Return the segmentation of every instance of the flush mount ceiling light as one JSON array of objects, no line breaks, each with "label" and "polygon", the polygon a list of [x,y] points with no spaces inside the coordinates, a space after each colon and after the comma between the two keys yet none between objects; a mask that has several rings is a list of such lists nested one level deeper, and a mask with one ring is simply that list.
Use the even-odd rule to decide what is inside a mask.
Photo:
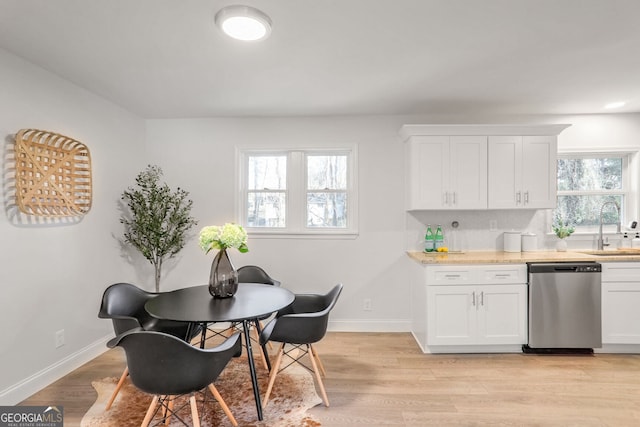
[{"label": "flush mount ceiling light", "polygon": [[619,101],[617,102],[613,102],[609,103],[604,106],[605,109],[615,109],[620,108],[625,105],[625,102],[623,101]]},{"label": "flush mount ceiling light", "polygon": [[226,34],[235,39],[246,41],[256,41],[266,39],[269,35],[271,31],[271,21],[269,17],[259,10],[248,6],[238,5],[225,7],[216,13],[215,18],[215,24]]}]

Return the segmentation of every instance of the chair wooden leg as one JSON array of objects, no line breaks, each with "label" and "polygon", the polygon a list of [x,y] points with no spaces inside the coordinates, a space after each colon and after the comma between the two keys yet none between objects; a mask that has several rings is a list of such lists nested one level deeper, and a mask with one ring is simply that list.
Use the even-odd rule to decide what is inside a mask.
[{"label": "chair wooden leg", "polygon": [[316,354],[312,346],[308,344],[308,350],[310,354],[310,357],[316,377],[319,386],[321,391],[322,397],[326,407],[329,407],[329,401],[326,393],[316,361]]},{"label": "chair wooden leg", "polygon": [[200,427],[200,423],[199,416],[197,409],[197,404],[196,399],[194,394],[192,394],[189,399],[191,408],[192,419],[193,425],[195,427]]},{"label": "chair wooden leg", "polygon": [[266,391],[265,396],[262,401],[262,407],[265,408],[266,406],[274,384],[277,373],[278,373],[284,352],[284,345],[286,344],[282,343],[278,352],[276,360],[271,370],[268,386]]},{"label": "chair wooden leg", "polygon": [[158,395],[154,396],[145,416],[145,417],[142,422],[141,427],[147,427],[149,424],[152,418],[154,410],[158,403],[159,397]]},{"label": "chair wooden leg", "polygon": [[170,420],[173,413],[174,403],[174,397],[176,396],[167,396],[167,400],[168,400],[166,407],[163,408],[163,415],[165,418],[165,425],[170,425]]},{"label": "chair wooden leg", "polygon": [[216,387],[211,383],[208,387],[214,397],[221,407],[224,412],[230,420],[233,426],[235,427],[239,426],[235,418],[231,412],[225,401],[224,401],[222,397],[219,393]]},{"label": "chair wooden leg", "polygon": [[251,328],[255,335],[256,346],[259,348],[260,354],[262,358],[263,365],[266,370],[268,370],[268,368],[266,356],[262,347],[260,344],[258,332],[255,328]]},{"label": "chair wooden leg", "polygon": [[116,397],[123,385],[129,373],[128,368],[129,367],[125,367],[125,368],[116,387],[113,392],[105,408],[105,411],[109,410],[113,403]]},{"label": "chair wooden leg", "polygon": [[320,369],[322,376],[326,377],[326,371],[320,358],[319,355],[313,346],[314,345],[310,345],[316,358],[316,360]]}]

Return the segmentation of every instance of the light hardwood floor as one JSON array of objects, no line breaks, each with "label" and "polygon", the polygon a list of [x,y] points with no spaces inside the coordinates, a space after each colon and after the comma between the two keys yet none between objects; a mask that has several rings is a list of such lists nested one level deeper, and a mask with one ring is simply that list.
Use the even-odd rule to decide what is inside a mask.
[{"label": "light hardwood floor", "polygon": [[[640,426],[640,355],[548,356],[515,354],[427,355],[421,353],[410,334],[374,333],[329,333],[317,346],[327,372],[325,383],[331,407],[319,406],[311,410],[324,427],[369,426],[387,425],[404,426]],[[56,404],[65,406],[65,426],[78,426],[83,414],[95,401],[95,393],[90,384],[91,380],[107,376],[119,376],[124,366],[123,351],[114,348],[26,400],[21,404],[45,405]]]}]

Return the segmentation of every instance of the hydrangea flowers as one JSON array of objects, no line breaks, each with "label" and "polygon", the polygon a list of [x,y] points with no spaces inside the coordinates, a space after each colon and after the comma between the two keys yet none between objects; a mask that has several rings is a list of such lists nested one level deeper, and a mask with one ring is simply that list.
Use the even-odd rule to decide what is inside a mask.
[{"label": "hydrangea flowers", "polygon": [[247,234],[243,227],[234,223],[227,223],[222,226],[206,226],[200,231],[199,238],[199,244],[202,250],[207,253],[213,249],[220,250],[230,248],[236,248],[242,253],[248,252],[247,239]]}]

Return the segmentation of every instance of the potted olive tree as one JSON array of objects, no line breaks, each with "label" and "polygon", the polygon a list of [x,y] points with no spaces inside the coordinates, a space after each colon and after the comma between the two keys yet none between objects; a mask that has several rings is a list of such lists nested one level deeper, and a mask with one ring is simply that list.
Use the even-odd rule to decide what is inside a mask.
[{"label": "potted olive tree", "polygon": [[124,226],[124,241],[137,249],[155,267],[155,290],[159,293],[162,265],[164,260],[174,257],[185,245],[187,233],[197,222],[190,214],[193,201],[188,199],[189,193],[179,187],[173,192],[166,183],[159,182],[163,174],[161,167],[150,165],[136,176],[136,187],[130,187],[124,191],[121,197],[129,209],[124,211],[120,221]]}]

